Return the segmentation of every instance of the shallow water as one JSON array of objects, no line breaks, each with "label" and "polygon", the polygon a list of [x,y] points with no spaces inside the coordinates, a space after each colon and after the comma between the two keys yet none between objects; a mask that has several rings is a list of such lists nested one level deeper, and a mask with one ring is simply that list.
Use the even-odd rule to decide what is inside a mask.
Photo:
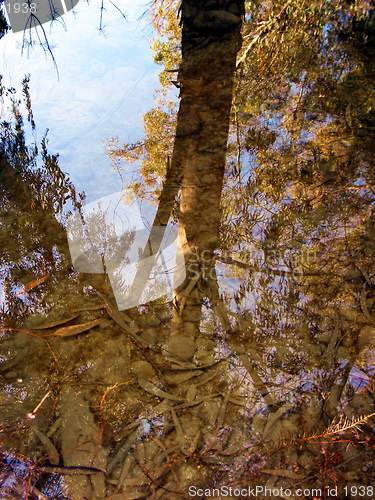
[{"label": "shallow water", "polygon": [[[320,297],[310,293],[309,302],[300,295],[290,300],[290,280],[294,293],[303,288],[304,277],[273,274],[264,262],[247,269],[221,262],[217,253],[216,271],[219,275],[220,302],[206,291],[199,334],[195,339],[187,334],[195,325],[184,319],[185,335],[170,335],[173,303],[162,296],[155,301],[119,311],[111,285],[104,274],[81,274],[67,261],[68,251],[57,246],[55,233],[39,231],[44,217],[53,215],[35,207],[25,228],[18,223],[27,211],[13,200],[14,211],[1,214],[4,226],[18,229],[2,248],[3,256],[18,257],[5,277],[2,327],[1,388],[2,496],[10,498],[56,498],[182,498],[187,497],[189,488],[251,487],[321,489],[321,498],[339,483],[349,487],[370,486],[372,479],[373,438],[372,339],[374,329],[372,315],[373,302],[364,282],[368,315],[353,305],[319,311],[314,303]],[[250,281],[255,289],[236,295],[242,284]]]},{"label": "shallow water", "polygon": [[[217,81],[229,58],[229,47],[215,68],[204,64],[204,85],[201,64],[192,58],[182,74],[181,101],[188,104],[179,115],[172,159],[162,182],[148,183],[102,199],[85,207],[70,180],[60,169],[57,158],[26,144],[21,105],[8,109],[1,126],[0,175],[0,263],[2,294],[0,377],[0,499],[106,499],[263,498],[374,498],[374,335],[375,331],[373,173],[369,158],[372,147],[361,125],[350,132],[351,149],[346,151],[348,108],[337,112],[314,130],[304,123],[295,145],[275,148],[269,138],[278,132],[280,143],[291,130],[276,115],[259,133],[252,146],[257,161],[252,161],[244,145],[242,172],[234,169],[231,142],[225,166],[225,116],[229,123],[232,81]],[[339,145],[329,151],[341,169],[335,179],[323,177],[328,159],[315,160],[308,180],[289,166],[311,160],[310,151],[328,143],[336,135]],[[160,215],[156,210],[168,197],[168,190],[178,197],[174,207]],[[221,53],[213,43],[201,60]],[[183,175],[173,170],[177,161],[185,161]],[[293,103],[297,93],[292,89],[289,97]],[[336,103],[342,89],[333,91]],[[272,163],[278,154],[279,170]],[[153,227],[155,213],[160,223]]]}]

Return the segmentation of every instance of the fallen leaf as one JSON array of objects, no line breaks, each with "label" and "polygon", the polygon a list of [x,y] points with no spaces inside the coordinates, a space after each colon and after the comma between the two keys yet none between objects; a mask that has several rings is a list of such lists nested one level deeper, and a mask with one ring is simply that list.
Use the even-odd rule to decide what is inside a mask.
[{"label": "fallen leaf", "polygon": [[81,312],[99,310],[104,309],[106,308],[106,304],[99,304],[97,305],[88,305],[81,308],[75,309],[74,308],[74,312]]},{"label": "fallen leaf", "polygon": [[269,431],[276,421],[288,411],[293,408],[293,404],[287,403],[284,405],[275,412],[270,414],[266,425],[263,433],[263,437],[266,438]]},{"label": "fallen leaf", "polygon": [[54,328],[55,327],[66,323],[74,319],[78,316],[79,316],[79,312],[72,315],[62,319],[56,320],[51,321],[38,326],[29,326],[28,328],[32,330],[37,330]]},{"label": "fallen leaf", "polygon": [[174,426],[176,431],[176,439],[178,443],[180,446],[182,453],[185,447],[185,434],[182,427],[180,422],[172,406],[170,409]]},{"label": "fallen leaf", "polygon": [[36,428],[33,428],[33,431],[35,435],[36,435],[43,445],[44,449],[47,453],[48,454],[48,458],[52,465],[58,465],[60,460],[60,456],[56,448],[50,439]]},{"label": "fallen leaf", "polygon": [[239,443],[235,443],[224,450],[217,453],[220,455],[227,456],[233,455],[237,453],[242,449],[243,449],[243,444]]},{"label": "fallen leaf", "polygon": [[165,375],[165,379],[168,384],[173,385],[178,385],[192,378],[200,375],[204,373],[203,371],[194,371],[186,372],[188,371],[184,371],[180,373],[175,373],[167,375]]},{"label": "fallen leaf", "polygon": [[197,389],[195,384],[190,384],[187,390],[187,392],[185,397],[185,401],[188,402],[192,402],[194,401],[197,394]]},{"label": "fallen leaf", "polygon": [[32,281],[24,285],[16,294],[17,296],[22,295],[37,287],[39,285],[46,281],[50,276],[51,275],[46,275],[38,279]]},{"label": "fallen leaf", "polygon": [[188,452],[189,454],[193,454],[195,451],[198,445],[201,434],[201,432],[202,431],[198,430],[193,439],[189,447]]},{"label": "fallen leaf", "polygon": [[86,323],[64,327],[57,330],[52,334],[50,335],[54,336],[63,337],[73,336],[81,333],[85,331],[89,330],[98,325],[104,321],[105,321],[105,318],[100,318]]},{"label": "fallen leaf", "polygon": [[138,378],[138,384],[145,390],[161,398],[166,399],[177,401],[181,401],[183,400],[179,397],[175,395],[169,393],[163,390],[154,384],[142,378]]},{"label": "fallen leaf", "polygon": [[49,473],[53,474],[74,475],[90,475],[105,472],[107,471],[100,469],[92,467],[80,466],[56,466],[47,464],[39,465],[38,463],[38,470]]}]

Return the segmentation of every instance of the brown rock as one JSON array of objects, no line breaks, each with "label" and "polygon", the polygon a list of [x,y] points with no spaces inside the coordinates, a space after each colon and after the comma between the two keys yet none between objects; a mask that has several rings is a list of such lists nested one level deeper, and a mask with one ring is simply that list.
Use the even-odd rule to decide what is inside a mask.
[{"label": "brown rock", "polygon": [[188,360],[192,359],[195,353],[197,346],[196,342],[191,338],[180,335],[175,335],[169,340],[167,348],[169,354],[177,357],[183,360]]},{"label": "brown rock", "polygon": [[146,379],[150,379],[157,375],[154,369],[151,364],[146,361],[139,360],[141,361],[136,361],[132,366],[132,370],[134,374],[138,377],[141,377]]}]

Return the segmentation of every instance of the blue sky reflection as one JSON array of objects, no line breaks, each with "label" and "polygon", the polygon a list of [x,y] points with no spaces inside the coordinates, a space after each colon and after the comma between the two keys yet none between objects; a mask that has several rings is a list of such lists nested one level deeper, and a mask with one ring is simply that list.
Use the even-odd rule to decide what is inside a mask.
[{"label": "blue sky reflection", "polygon": [[127,15],[127,20],[108,2],[104,14],[104,35],[99,33],[100,11],[100,0],[90,0],[89,5],[80,1],[75,14],[71,12],[63,16],[66,29],[58,21],[52,26],[44,25],[58,66],[59,78],[50,56],[45,54],[40,46],[21,54],[22,33],[8,33],[0,42],[0,72],[4,77],[3,81],[6,86],[13,86],[19,90],[23,75],[31,73],[31,96],[39,141],[48,127],[49,150],[60,155],[60,164],[63,170],[69,173],[78,190],[86,192],[88,202],[119,190],[122,186],[119,175],[112,170],[110,162],[106,157],[103,140],[118,136],[120,143],[138,140],[143,134],[143,114],[153,106],[153,95],[159,85],[158,78],[159,68],[155,65],[149,43],[153,33],[147,14],[140,18],[147,10],[147,4],[136,4],[128,0],[117,0],[116,5]]}]

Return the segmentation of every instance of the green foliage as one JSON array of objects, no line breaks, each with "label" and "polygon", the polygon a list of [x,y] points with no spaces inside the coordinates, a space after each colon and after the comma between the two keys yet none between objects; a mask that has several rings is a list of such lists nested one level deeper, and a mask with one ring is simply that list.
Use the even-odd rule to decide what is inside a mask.
[{"label": "green foliage", "polygon": [[107,148],[109,152],[109,156],[114,162],[117,168],[121,168],[121,162],[124,161],[131,164],[141,162],[140,175],[145,180],[145,184],[133,184],[139,196],[153,198],[157,197],[160,191],[161,180],[165,176],[168,160],[172,152],[176,113],[174,104],[170,103],[166,106],[162,103],[158,107],[151,110],[144,115],[144,121],[145,139],[132,144],[125,144],[120,148],[113,149],[113,139]]},{"label": "green foliage", "polygon": [[[0,240],[0,264],[3,282],[8,292],[13,312],[19,315],[18,307],[25,308],[21,299],[17,297],[17,289],[25,284],[50,273],[69,269],[70,263],[64,226],[67,213],[63,211],[68,201],[72,209],[79,210],[81,206],[82,196],[77,194],[71,181],[61,170],[58,164],[58,155],[49,153],[47,147],[48,142],[45,134],[38,146],[37,142],[28,145],[29,136],[34,134],[36,130],[31,105],[29,89],[29,77],[24,77],[22,95],[21,99],[14,88],[7,89],[1,86],[0,98],[4,112],[0,126],[0,219],[2,228]],[[36,298],[37,291],[29,293],[29,299]],[[25,112],[30,126],[23,121]]]},{"label": "green foliage", "polygon": [[165,68],[160,74],[160,82],[163,87],[170,86],[172,82],[176,77],[181,59],[180,49],[181,45],[181,29],[178,18],[178,11],[180,2],[176,0],[164,0],[161,2],[154,2],[152,7],[151,16],[154,28],[160,37],[152,41],[151,48],[154,53],[154,59],[156,63],[161,65]]}]

